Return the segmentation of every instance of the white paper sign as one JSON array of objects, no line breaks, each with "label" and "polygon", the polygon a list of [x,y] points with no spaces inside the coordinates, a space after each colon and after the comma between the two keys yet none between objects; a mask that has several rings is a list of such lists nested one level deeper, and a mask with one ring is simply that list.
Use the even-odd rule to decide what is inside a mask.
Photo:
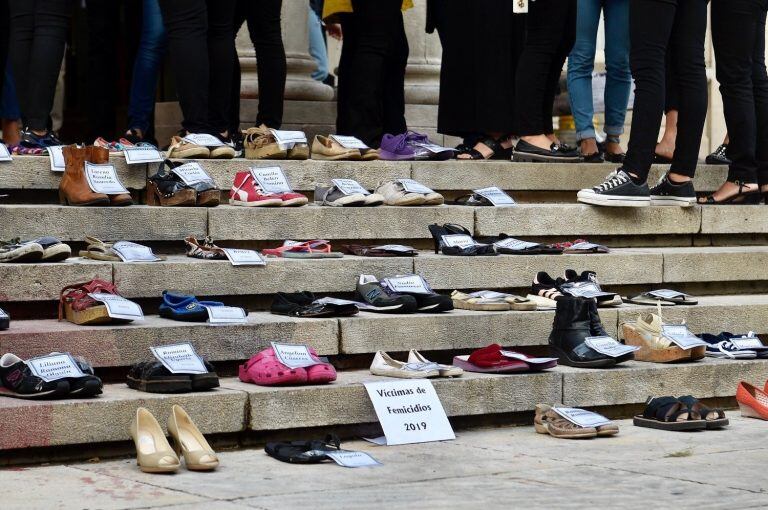
[{"label": "white paper sign", "polygon": [[139,164],[143,164],[155,162],[161,162],[165,159],[155,147],[142,146],[140,147],[131,147],[127,148],[123,151],[126,162],[128,165]]},{"label": "white paper sign", "polygon": [[203,305],[206,309],[208,313],[208,323],[213,324],[247,324],[248,321],[246,313],[244,309],[239,307],[221,306],[211,306]]},{"label": "white paper sign", "polygon": [[313,304],[326,304],[349,305],[353,305],[357,306],[360,310],[373,309],[377,308],[367,303],[342,299],[329,297],[325,297],[314,300]]},{"label": "white paper sign", "polygon": [[386,285],[392,290],[396,292],[414,293],[421,294],[431,294],[424,279],[418,275],[408,275],[404,276],[398,276],[384,279],[383,282]]},{"label": "white paper sign", "polygon": [[681,297],[688,296],[687,294],[681,292],[668,289],[659,289],[648,292],[648,294],[665,299],[669,299]]},{"label": "white paper sign", "polygon": [[508,207],[517,205],[512,197],[496,186],[473,190],[473,192],[489,200],[494,206],[501,207]]},{"label": "white paper sign", "polygon": [[324,453],[335,462],[339,465],[345,467],[352,468],[372,466],[378,466],[382,464],[368,454],[363,452],[343,450],[335,450],[333,451],[325,451]]},{"label": "white paper sign", "polygon": [[576,408],[554,407],[551,409],[567,420],[582,427],[596,427],[609,424],[612,421],[603,416],[586,410]]},{"label": "white paper sign", "polygon": [[301,131],[278,130],[270,129],[270,130],[279,146],[282,150],[293,148],[298,143],[307,143],[307,138],[305,133]]},{"label": "white paper sign", "polygon": [[58,353],[32,358],[24,362],[30,369],[32,373],[46,382],[54,381],[66,378],[75,378],[84,377],[85,375],[79,367],[73,357],[67,353]]},{"label": "white paper sign", "polygon": [[374,246],[375,249],[379,249],[396,252],[409,253],[416,251],[414,247],[403,245],[390,244],[386,245]]},{"label": "white paper sign", "polygon": [[523,354],[512,351],[501,350],[500,353],[502,356],[510,358],[519,360],[533,364],[543,364],[558,360],[558,358],[545,357],[537,358],[533,357],[529,357]]},{"label": "white paper sign", "polygon": [[352,179],[332,179],[332,182],[343,194],[348,195],[357,194],[370,195],[371,193],[363,187],[356,181]]},{"label": "white paper sign", "polygon": [[503,299],[512,295],[508,294],[494,291],[484,290],[480,290],[482,291],[477,291],[469,294],[469,296],[475,298],[498,299]]},{"label": "white paper sign", "polygon": [[627,354],[639,350],[640,346],[630,346],[622,344],[609,336],[598,336],[594,337],[586,337],[585,342],[587,346],[604,355],[616,358]]},{"label": "white paper sign", "polygon": [[594,298],[604,296],[612,296],[615,294],[606,292],[600,290],[596,283],[589,282],[578,283],[561,286],[561,290],[573,296],[589,298]]},{"label": "white paper sign", "polygon": [[49,155],[51,171],[58,172],[65,172],[65,162],[62,150],[64,146],[52,146],[47,148],[48,154]]},{"label": "white paper sign", "polygon": [[708,344],[701,339],[692,334],[685,325],[662,325],[662,335],[673,342],[681,348],[687,350],[699,346],[704,346]]},{"label": "white paper sign", "polygon": [[528,0],[513,0],[513,14],[524,14],[529,12],[528,7]]},{"label": "white paper sign", "polygon": [[100,293],[89,293],[88,295],[93,299],[102,303],[106,306],[109,317],[119,319],[139,321],[144,321],[144,316],[143,311],[139,305],[120,296],[112,294]]},{"label": "white paper sign", "polygon": [[398,180],[403,187],[405,191],[409,193],[413,193],[426,194],[435,192],[431,189],[422,184],[412,179],[404,178]]},{"label": "white paper sign", "polygon": [[281,167],[274,166],[272,167],[251,167],[250,172],[261,188],[264,193],[275,193],[273,194],[287,193],[292,191],[290,184]]},{"label": "white paper sign", "polygon": [[0,162],[8,162],[12,161],[12,158],[10,153],[6,145],[0,141]]},{"label": "white paper sign", "polygon": [[420,147],[424,148],[433,153],[437,153],[451,151],[455,151],[456,149],[448,147],[441,146],[437,144],[431,143],[415,142],[414,145]]},{"label": "white paper sign", "polygon": [[272,347],[279,361],[290,368],[302,368],[316,365],[320,363],[310,352],[306,345],[271,342]]},{"label": "white paper sign", "polygon": [[462,249],[474,246],[477,244],[471,236],[463,234],[451,234],[449,235],[442,235],[441,238],[444,245],[448,247],[458,247]]},{"label": "white paper sign", "polygon": [[248,265],[265,266],[266,262],[262,256],[257,251],[244,249],[223,248],[224,253],[233,266]]},{"label": "white paper sign", "polygon": [[120,241],[113,244],[112,251],[118,255],[123,262],[153,262],[163,260],[154,254],[151,248],[146,246],[131,242],[125,241]]},{"label": "white paper sign", "polygon": [[585,251],[589,250],[593,250],[597,248],[605,248],[602,246],[594,243],[588,242],[582,242],[571,245],[567,250],[581,250]]},{"label": "white paper sign", "polygon": [[204,374],[208,372],[202,360],[190,343],[181,343],[177,344],[155,347],[150,347],[153,354],[171,373],[178,374]]},{"label": "white paper sign", "polygon": [[749,335],[738,337],[733,337],[728,340],[738,349],[741,350],[746,350],[755,349],[762,350],[766,349],[766,347],[759,338],[757,338],[751,331]]},{"label": "white paper sign", "polygon": [[496,247],[510,250],[519,251],[529,248],[540,246],[539,243],[529,242],[513,238],[506,238],[493,243]]},{"label": "white paper sign", "polygon": [[186,135],[183,139],[186,141],[197,145],[209,147],[216,147],[224,145],[224,144],[220,139],[215,136],[208,134],[201,133],[195,134],[190,133]]},{"label": "white paper sign", "polygon": [[115,167],[111,164],[93,164],[89,162],[85,162],[85,173],[88,184],[92,191],[96,193],[101,193],[109,195],[124,194],[130,193],[119,180]]},{"label": "white paper sign", "polygon": [[193,161],[176,167],[170,170],[176,175],[186,184],[190,186],[202,182],[213,182],[213,180],[207,172],[202,167],[199,163]]},{"label": "white paper sign", "polygon": [[387,440],[387,445],[397,445],[456,439],[445,412],[431,382],[425,379],[410,380],[378,382],[365,382],[364,384],[375,410]]},{"label": "white paper sign", "polygon": [[341,146],[348,149],[356,149],[363,150],[371,148],[366,145],[363,141],[353,136],[334,135],[330,135],[330,138],[337,142]]}]

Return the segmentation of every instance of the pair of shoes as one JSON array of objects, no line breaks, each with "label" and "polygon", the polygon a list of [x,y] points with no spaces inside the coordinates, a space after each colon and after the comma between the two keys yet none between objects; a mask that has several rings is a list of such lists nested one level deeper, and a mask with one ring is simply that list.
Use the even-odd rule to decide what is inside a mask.
[{"label": "pair of shoes", "polygon": [[132,319],[112,318],[105,304],[92,298],[89,294],[107,294],[120,296],[116,286],[111,283],[98,279],[87,282],[75,284],[64,287],[60,293],[59,312],[59,321],[66,317],[66,320],[79,325],[115,324],[132,322]]},{"label": "pair of shoes", "polygon": [[639,315],[635,321],[622,323],[621,328],[625,344],[640,347],[635,353],[634,360],[658,363],[673,363],[698,360],[704,358],[706,354],[706,345],[701,345],[686,349],[681,348],[665,335],[663,328],[663,320],[659,315],[649,313]]},{"label": "pair of shoes", "polygon": [[475,145],[482,144],[490,151],[490,155],[487,157],[473,146],[471,147],[463,144],[457,147],[457,151],[453,156],[458,160],[509,160],[513,152],[513,148],[503,148],[502,143],[510,137],[504,135],[498,138],[488,137],[478,140]]},{"label": "pair of shoes", "polygon": [[513,151],[512,158],[512,162],[546,162],[555,163],[559,162],[572,163],[580,162],[582,159],[577,149],[571,147],[563,144],[552,143],[548,149],[541,148],[521,139],[517,143]]},{"label": "pair of shoes", "polygon": [[374,246],[350,244],[351,245],[342,245],[342,250],[346,253],[353,255],[371,257],[413,257],[418,256],[418,250],[410,246],[402,245],[378,245]]},{"label": "pair of shoes", "polygon": [[383,135],[379,152],[379,159],[393,161],[422,160],[444,160],[451,159],[454,155],[455,149],[440,146],[430,141],[427,135],[411,131],[406,131],[408,132],[396,135],[390,134]]},{"label": "pair of shoes", "polygon": [[623,303],[621,297],[614,293],[604,292],[601,288],[595,272],[591,271],[583,271],[580,275],[574,269],[566,269],[563,276],[555,279],[545,272],[538,272],[533,280],[531,293],[535,296],[552,301],[549,306],[555,306],[555,302],[565,295],[591,298],[596,299],[598,306],[617,306]]},{"label": "pair of shoes", "polygon": [[152,393],[186,393],[196,391],[207,391],[220,386],[219,379],[214,367],[207,360],[202,360],[207,372],[198,374],[171,373],[160,361],[141,362],[134,364],[130,369],[127,375],[126,382],[128,387],[140,391]]},{"label": "pair of shoes", "polygon": [[410,379],[423,378],[452,377],[457,377],[462,375],[464,371],[460,368],[450,365],[445,365],[431,362],[416,350],[412,349],[409,352],[408,361],[406,362],[395,360],[384,351],[377,351],[370,367],[370,372],[374,375],[389,377]]},{"label": "pair of shoes", "polygon": [[471,233],[467,228],[457,224],[445,224],[441,226],[437,224],[432,224],[428,228],[433,238],[435,254],[442,252],[443,255],[460,256],[494,256],[498,254],[494,246],[490,244],[485,244],[477,242],[473,239]]},{"label": "pair of shoes", "polygon": [[497,236],[480,239],[481,243],[493,244],[494,249],[498,254],[516,255],[563,254],[563,249],[552,245],[548,245],[516,239],[504,233],[501,233]]},{"label": "pair of shoes", "polygon": [[326,303],[322,302],[318,302],[314,295],[309,291],[294,293],[288,293],[278,292],[273,301],[270,310],[272,314],[283,315],[295,317],[310,318],[345,317],[357,315],[359,311],[358,307],[353,304],[341,304],[330,302]]},{"label": "pair of shoes", "polygon": [[[411,206],[434,205],[442,205],[444,202],[444,197],[440,194],[416,182],[409,179],[400,179],[380,182],[373,193],[383,196],[386,205],[395,206]],[[412,187],[413,183],[417,186]]]},{"label": "pair of shoes", "polygon": [[500,344],[492,344],[476,350],[469,355],[454,356],[453,364],[468,372],[487,373],[509,373],[539,371],[555,367],[557,363],[557,358],[534,358],[518,352],[503,349]]},{"label": "pair of shoes", "polygon": [[250,207],[275,206],[301,206],[308,204],[308,198],[301,194],[292,192],[280,193],[265,193],[249,171],[237,172],[230,193],[229,204]]},{"label": "pair of shoes", "polygon": [[[368,306],[364,310],[375,312],[385,313],[443,312],[453,310],[453,303],[450,297],[434,293],[424,278],[416,275],[397,276],[393,278],[386,278],[381,282],[373,275],[360,274],[356,289],[358,294]],[[411,279],[416,282],[419,289],[414,288],[415,292],[401,289],[398,284],[402,278]]]},{"label": "pair of shoes", "polygon": [[326,136],[316,135],[312,143],[311,156],[312,160],[317,160],[336,161],[340,160],[357,161],[362,160],[364,161],[379,160],[379,150],[368,148],[347,148],[336,140],[333,135]]},{"label": "pair of shoes", "polygon": [[496,292],[488,290],[483,290],[467,294],[454,289],[451,295],[454,308],[459,309],[479,311],[532,311],[537,309],[536,303],[527,298],[515,295]]},{"label": "pair of shoes", "polygon": [[659,289],[654,291],[650,291],[623,298],[626,302],[634,304],[653,306],[696,305],[699,301],[687,294],[669,289]]},{"label": "pair of shoes", "polygon": [[35,262],[57,262],[65,260],[71,256],[71,248],[56,238],[51,236],[45,236],[29,241],[21,241],[17,238],[7,242],[0,241],[0,263]]},{"label": "pair of shoes", "polygon": [[206,260],[226,260],[227,258],[224,250],[214,244],[211,238],[207,237],[201,242],[194,236],[187,236],[184,240],[187,249],[186,254],[188,257]]},{"label": "pair of shoes", "polygon": [[[216,135],[200,135],[185,133],[181,132],[180,135],[173,136],[167,152],[167,159],[231,159],[235,157],[236,153],[234,146]],[[210,137],[212,142],[217,142],[210,145],[204,145],[195,141],[197,137],[201,139]]]},{"label": "pair of shoes", "polygon": [[635,416],[632,423],[636,426],[671,431],[684,431],[714,429],[718,429],[728,425],[729,421],[726,417],[724,411],[720,409],[710,409],[691,395],[676,398],[672,396],[649,397],[646,403],[646,407],[642,415]]},{"label": "pair of shoes", "polygon": [[[101,394],[103,386],[101,379],[95,376],[93,368],[84,358],[77,356],[71,357],[85,376],[76,378],[62,378],[47,382],[34,374],[26,362],[12,353],[6,353],[0,359],[0,396],[4,396],[23,399],[51,399],[63,397],[82,398],[92,397]],[[55,352],[50,355],[57,355],[62,353]]]},{"label": "pair of shoes", "polygon": [[379,206],[385,203],[385,197],[377,193],[369,193],[366,189],[366,193],[361,192],[348,192],[340,188],[335,183],[329,184],[319,184],[315,186],[314,200],[316,205],[339,207],[362,207]]},{"label": "pair of shoes", "polygon": [[314,440],[308,441],[304,440],[285,442],[267,442],[264,451],[270,456],[278,460],[292,464],[316,464],[321,462],[330,458],[325,452],[330,452],[339,451],[340,447],[340,439],[334,434],[329,434],[322,440]]},{"label": "pair of shoes", "polygon": [[669,172],[662,177],[655,187],[650,190],[647,183],[637,184],[622,167],[607,176],[604,182],[590,189],[583,189],[578,192],[577,197],[578,202],[595,205],[622,207],[671,206],[690,207],[696,204],[696,193],[692,181],[681,183],[673,183],[669,177]]},{"label": "pair of shoes", "polygon": [[534,427],[536,432],[540,434],[548,434],[554,437],[566,439],[585,439],[597,437],[606,437],[615,435],[619,433],[619,426],[611,422],[606,424],[595,427],[583,427],[568,420],[556,412],[551,405],[545,404],[538,404],[535,406]]},{"label": "pair of shoes", "polygon": [[130,425],[130,434],[134,441],[137,452],[137,462],[140,470],[147,473],[168,473],[177,471],[180,467],[180,460],[179,456],[183,456],[187,469],[195,471],[208,471],[216,469],[219,465],[219,461],[215,453],[203,435],[185,410],[180,406],[174,404],[167,422],[167,429],[175,444],[175,449],[171,448],[162,429],[153,414],[145,408],[139,407]]},{"label": "pair of shoes", "polygon": [[[190,322],[205,322],[210,318],[206,307],[218,307],[225,306],[224,303],[216,301],[200,301],[194,296],[176,293],[165,290],[162,294],[162,302],[159,307],[159,316],[177,321]],[[244,310],[246,315],[248,314],[247,310]]]},{"label": "pair of shoes", "polygon": [[568,241],[557,243],[550,245],[552,247],[560,250],[564,253],[570,254],[574,253],[576,254],[599,253],[609,253],[610,249],[606,246],[590,242],[584,239],[577,239],[572,242]]},{"label": "pair of shoes", "polygon": [[767,380],[762,390],[742,380],[737,387],[736,397],[742,416],[747,417],[768,420],[768,382]]},{"label": "pair of shoes", "polygon": [[174,162],[167,159],[160,164],[156,173],[147,179],[147,205],[153,206],[176,207],[190,206],[213,207],[220,205],[221,193],[215,182],[211,179],[187,183],[177,174],[172,169],[185,165],[180,162]]},{"label": "pair of shoes", "polygon": [[731,181],[731,182],[738,186],[738,192],[735,194],[720,200],[716,200],[713,195],[709,195],[699,198],[698,203],[704,205],[755,205],[760,204],[763,196],[759,186],[756,189],[750,190],[744,188],[749,184],[739,180]]},{"label": "pair of shoes", "polygon": [[54,132],[48,129],[44,135],[36,135],[28,126],[21,131],[20,147],[31,149],[45,149],[52,146],[59,146],[63,145]]},{"label": "pair of shoes", "polygon": [[245,159],[278,159],[305,160],[309,158],[309,147],[307,143],[294,143],[288,148],[281,147],[271,129],[262,124],[261,126],[255,127],[242,131],[243,139],[244,153]]},{"label": "pair of shoes", "polygon": [[280,362],[273,348],[269,347],[252,357],[244,364],[240,366],[238,371],[239,379],[243,382],[266,386],[302,385],[307,384],[325,384],[335,381],[337,376],[335,368],[329,363],[321,360],[314,349],[307,348],[316,364],[305,367],[291,368]]},{"label": "pair of shoes", "polygon": [[302,242],[286,240],[281,247],[263,249],[262,252],[266,256],[287,258],[310,259],[342,258],[344,253],[338,252],[333,252],[330,242],[326,240],[311,240]]},{"label": "pair of shoes", "polygon": [[709,344],[706,347],[706,356],[724,359],[763,359],[768,358],[768,346],[763,345],[762,341],[752,332],[745,334],[735,334],[728,332],[722,332],[717,335],[704,333],[700,335],[703,340]]},{"label": "pair of shoes", "polygon": [[59,184],[59,200],[62,205],[79,206],[126,206],[134,204],[130,194],[123,193],[109,195],[95,192],[90,188],[85,172],[86,162],[100,165],[109,163],[109,150],[96,146],[79,147],[75,145],[69,145],[62,149],[65,162],[65,172]]}]

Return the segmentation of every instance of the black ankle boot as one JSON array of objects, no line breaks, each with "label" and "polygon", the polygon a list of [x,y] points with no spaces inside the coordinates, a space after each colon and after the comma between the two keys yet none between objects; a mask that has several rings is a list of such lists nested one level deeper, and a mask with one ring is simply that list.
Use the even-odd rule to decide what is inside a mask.
[{"label": "black ankle boot", "polygon": [[563,296],[557,300],[556,312],[552,331],[549,338],[550,350],[553,356],[557,356],[560,364],[576,367],[589,368],[606,367],[615,365],[618,359],[601,354],[585,344],[586,337],[607,335],[597,313],[595,300],[579,297]]}]

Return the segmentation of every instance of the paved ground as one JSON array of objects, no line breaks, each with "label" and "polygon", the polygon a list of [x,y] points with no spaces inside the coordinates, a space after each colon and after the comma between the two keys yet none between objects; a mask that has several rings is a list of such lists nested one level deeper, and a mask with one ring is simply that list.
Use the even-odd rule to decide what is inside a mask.
[{"label": "paved ground", "polygon": [[307,466],[288,465],[271,459],[260,449],[221,453],[222,466],[215,473],[180,472],[174,475],[150,475],[139,472],[133,460],[125,460],[0,470],[0,499],[3,509],[135,509],[176,508],[185,510],[308,509],[505,508],[592,508],[596,509],[699,508],[768,508],[768,422],[744,419],[731,412],[732,425],[721,431],[675,433],[638,428],[622,420],[620,436],[582,441],[562,440],[535,434],[531,427],[487,429],[460,432],[452,442],[381,448],[364,442],[347,442],[343,447],[367,451],[383,463],[381,467],[350,469],[330,464]]}]

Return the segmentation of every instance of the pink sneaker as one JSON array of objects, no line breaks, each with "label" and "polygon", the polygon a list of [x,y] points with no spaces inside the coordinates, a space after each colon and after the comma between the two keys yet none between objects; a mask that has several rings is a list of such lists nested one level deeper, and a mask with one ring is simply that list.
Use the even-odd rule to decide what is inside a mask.
[{"label": "pink sneaker", "polygon": [[279,362],[274,353],[274,351],[271,347],[264,350],[252,357],[243,365],[239,366],[239,378],[243,382],[266,386],[289,385],[298,385],[307,383],[308,379],[307,371],[303,368],[292,369]]},{"label": "pink sneaker", "polygon": [[[278,206],[284,205],[283,195],[271,194],[264,194],[258,184],[253,178],[250,172],[243,171],[236,174],[230,193],[230,197],[229,201],[230,205],[236,205],[249,207]],[[298,195],[305,199],[305,204],[307,199],[302,195]]]}]

